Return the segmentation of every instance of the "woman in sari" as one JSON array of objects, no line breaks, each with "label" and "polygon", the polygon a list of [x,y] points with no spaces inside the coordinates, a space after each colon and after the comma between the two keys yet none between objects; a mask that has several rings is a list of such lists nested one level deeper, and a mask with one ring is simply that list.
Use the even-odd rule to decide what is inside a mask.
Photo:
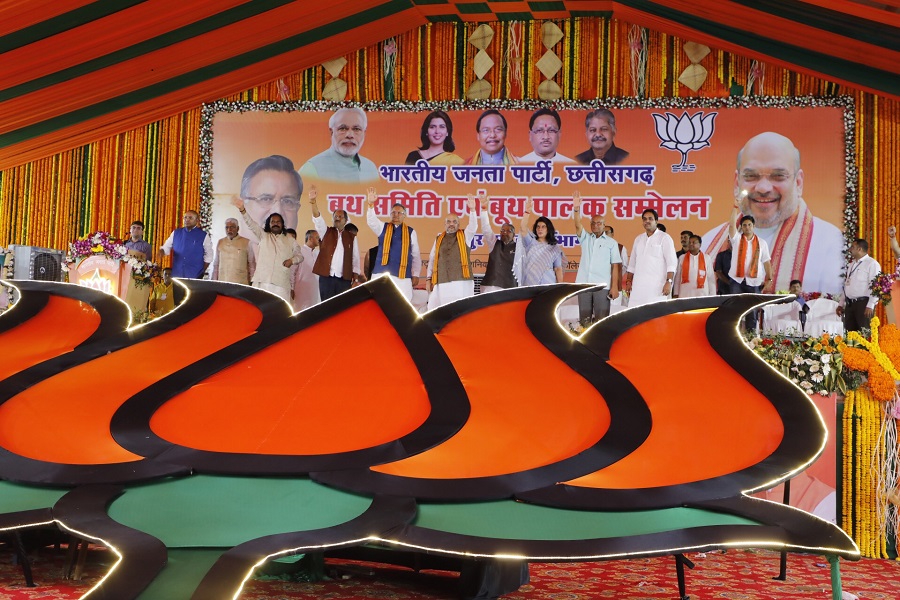
[{"label": "woman in sari", "polygon": [[564,262],[564,255],[557,242],[555,229],[549,218],[542,216],[538,217],[533,227],[529,231],[528,224],[530,220],[532,203],[529,199],[526,204],[520,227],[520,233],[519,240],[524,250],[522,254],[519,282],[520,286],[562,283],[564,274],[563,266]]}]

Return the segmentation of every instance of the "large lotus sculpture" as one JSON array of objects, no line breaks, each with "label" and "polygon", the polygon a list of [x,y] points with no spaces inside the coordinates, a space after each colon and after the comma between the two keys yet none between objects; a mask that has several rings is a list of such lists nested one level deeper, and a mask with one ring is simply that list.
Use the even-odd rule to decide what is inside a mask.
[{"label": "large lotus sculpture", "polygon": [[20,282],[21,301],[0,319],[0,383],[0,530],[53,522],[83,538],[103,541],[121,558],[90,595],[99,598],[234,598],[256,566],[278,555],[371,544],[458,556],[514,557],[530,560],[596,560],[727,547],[772,547],[856,558],[859,550],[839,528],[801,511],[744,495],[776,484],[814,460],[824,445],[825,429],[810,399],[741,344],[736,327],[743,313],[769,298],[744,296],[676,300],[621,312],[574,339],[555,320],[557,304],[586,286],[566,285],[530,287],[480,295],[419,316],[388,279],[379,279],[297,314],[272,295],[247,287],[203,281],[185,281],[190,297],[174,312],[145,326],[129,327],[129,312],[118,300],[95,291],[63,284]]},{"label": "large lotus sculpture", "polygon": [[685,112],[679,117],[673,113],[667,112],[663,115],[655,113],[651,115],[655,122],[656,133],[661,142],[660,147],[681,152],[681,162],[677,165],[673,165],[673,171],[681,170],[687,168],[687,157],[689,152],[710,146],[709,141],[714,132],[717,113],[713,112],[703,115],[702,111],[690,116]]}]

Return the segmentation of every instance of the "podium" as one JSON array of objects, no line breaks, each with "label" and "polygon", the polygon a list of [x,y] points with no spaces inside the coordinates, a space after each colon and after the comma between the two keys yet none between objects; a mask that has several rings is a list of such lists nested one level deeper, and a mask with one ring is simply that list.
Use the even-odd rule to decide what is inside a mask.
[{"label": "podium", "polygon": [[144,285],[138,286],[132,276],[132,272],[128,264],[119,259],[110,257],[104,254],[96,254],[77,261],[74,268],[69,270],[69,279],[70,283],[92,288],[118,297],[126,303],[133,313],[147,310],[149,297],[152,289],[152,285]]}]

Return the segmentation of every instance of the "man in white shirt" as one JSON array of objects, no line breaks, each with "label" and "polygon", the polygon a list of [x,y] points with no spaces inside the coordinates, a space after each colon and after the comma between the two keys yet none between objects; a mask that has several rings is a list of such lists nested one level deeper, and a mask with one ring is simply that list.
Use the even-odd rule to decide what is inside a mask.
[{"label": "man in white shirt", "polygon": [[628,308],[654,302],[666,300],[671,292],[676,264],[674,242],[668,234],[658,229],[658,213],[652,209],[647,209],[642,214],[642,222],[645,232],[638,235],[634,242],[627,270],[626,288],[629,292]]},{"label": "man in white shirt", "polygon": [[311,185],[309,192],[309,199],[314,225],[320,239],[320,250],[312,270],[318,276],[319,294],[322,302],[349,289],[361,274],[360,258],[357,237],[345,228],[349,223],[349,216],[344,209],[335,209],[332,215],[333,227],[327,227],[317,205],[317,188]]},{"label": "man in white shirt", "polygon": [[702,239],[700,236],[691,234],[688,239],[687,250],[678,260],[674,280],[673,297],[681,298],[716,295],[716,278],[714,272],[714,262],[711,257],[701,252]]},{"label": "man in white shirt", "polygon": [[869,246],[867,241],[861,238],[855,240],[850,247],[850,253],[853,261],[848,265],[843,287],[843,294],[837,309],[837,314],[843,317],[845,331],[858,331],[864,327],[868,327],[879,298],[871,292],[871,282],[881,271],[881,265],[868,254]]},{"label": "man in white shirt", "polygon": [[[741,211],[739,202],[736,198],[732,216],[729,222],[729,236],[732,247],[732,259],[728,275],[731,280],[731,294],[752,293],[760,293],[764,286],[769,286],[772,282],[772,273],[771,260],[767,243],[754,233],[755,221],[754,216],[746,215],[740,218],[740,233],[738,233],[735,223]],[[758,314],[758,310],[751,310],[746,317],[746,327],[749,332],[756,329]]]}]

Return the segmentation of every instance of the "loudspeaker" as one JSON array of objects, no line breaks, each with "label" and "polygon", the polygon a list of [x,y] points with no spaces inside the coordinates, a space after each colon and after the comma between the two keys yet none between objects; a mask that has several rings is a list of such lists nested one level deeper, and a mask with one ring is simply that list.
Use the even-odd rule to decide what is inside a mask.
[{"label": "loudspeaker", "polygon": [[65,281],[65,273],[62,268],[64,253],[59,250],[29,246],[11,245],[13,253],[13,261],[14,279],[27,280],[54,281]]}]

